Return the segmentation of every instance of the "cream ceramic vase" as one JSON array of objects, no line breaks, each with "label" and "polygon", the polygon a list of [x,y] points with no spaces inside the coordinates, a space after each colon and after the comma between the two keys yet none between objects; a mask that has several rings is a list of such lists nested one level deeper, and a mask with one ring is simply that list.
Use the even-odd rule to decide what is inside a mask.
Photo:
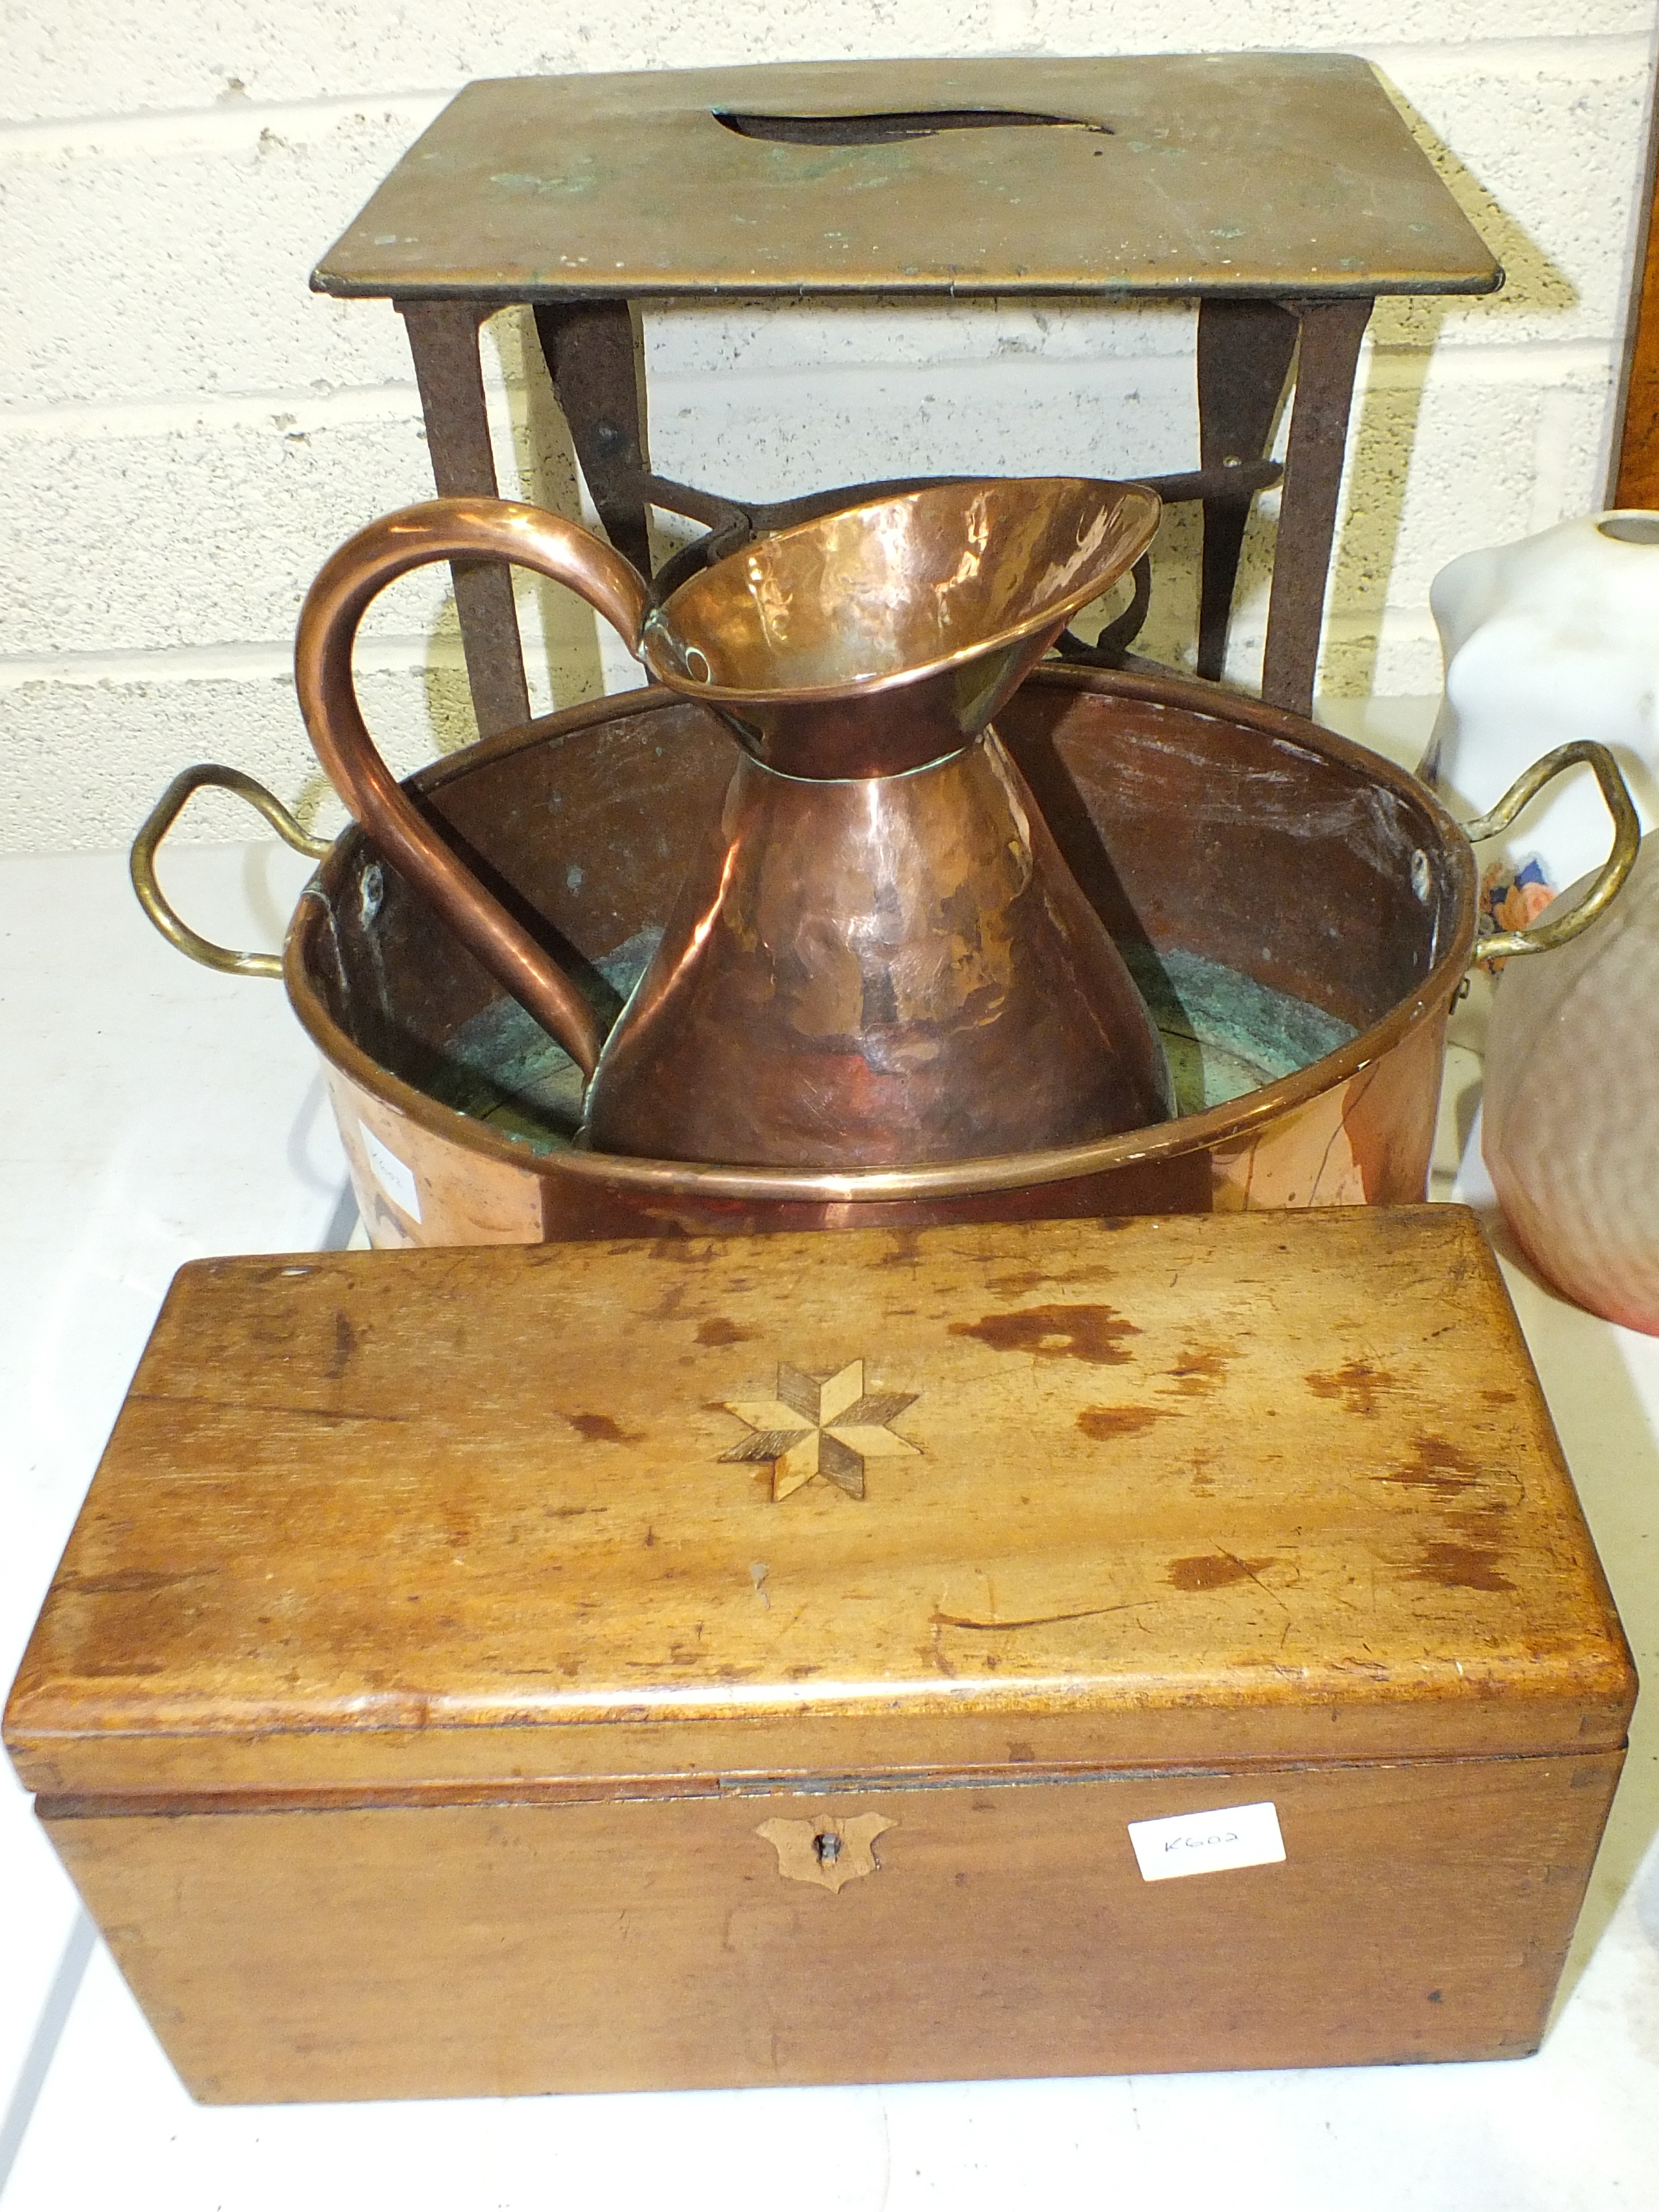
[{"label": "cream ceramic vase", "polygon": [[[1570,1297],[1610,1319],[1659,1334],[1659,840],[1646,838],[1634,874],[1597,927],[1558,951],[1505,964],[1486,1018],[1482,1150],[1507,1221],[1533,1264]],[[1659,813],[1659,514],[1625,511],[1571,521],[1511,546],[1462,556],[1437,577],[1431,595],[1447,662],[1445,699],[1423,771],[1464,811],[1484,812],[1531,761],[1571,738],[1598,738],[1619,758],[1645,830]],[[1577,893],[1608,850],[1608,815],[1589,774],[1553,783],[1510,832],[1499,878],[1483,883],[1483,900],[1500,927],[1529,922],[1551,891]]]},{"label": "cream ceramic vase", "polygon": [[1533,1263],[1568,1297],[1606,1318],[1659,1335],[1659,836],[1650,835],[1619,898],[1595,927],[1553,953],[1507,963],[1498,986],[1489,1025],[1484,1086],[1483,1151],[1508,1223]]},{"label": "cream ceramic vase", "polygon": [[[1430,596],[1446,664],[1444,701],[1420,773],[1448,795],[1459,814],[1484,814],[1530,763],[1571,738],[1595,739],[1612,749],[1626,777],[1645,832],[1659,817],[1659,513],[1617,511],[1570,521],[1511,545],[1465,554],[1447,565],[1434,580]],[[1607,815],[1587,770],[1558,782],[1518,819],[1504,850],[1516,870],[1533,859],[1555,891],[1596,866],[1608,849]]]}]

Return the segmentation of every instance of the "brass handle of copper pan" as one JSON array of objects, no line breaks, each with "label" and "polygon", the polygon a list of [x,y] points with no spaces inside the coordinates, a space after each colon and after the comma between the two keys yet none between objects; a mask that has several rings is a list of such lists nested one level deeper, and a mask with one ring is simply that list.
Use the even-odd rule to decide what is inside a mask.
[{"label": "brass handle of copper pan", "polygon": [[1571,941],[1599,916],[1621,889],[1637,859],[1641,839],[1639,820],[1621,772],[1609,749],[1594,741],[1578,741],[1552,750],[1528,769],[1486,817],[1463,825],[1471,843],[1481,842],[1506,829],[1547,783],[1571,767],[1583,763],[1592,768],[1614,824],[1614,841],[1608,857],[1588,893],[1570,910],[1553,918],[1544,917],[1523,929],[1497,933],[1477,939],[1473,959],[1480,963],[1547,951]]},{"label": "brass handle of copper pan", "polygon": [[177,914],[160,888],[155,863],[160,846],[190,799],[199,788],[226,788],[257,810],[291,848],[319,860],[330,851],[330,840],[311,837],[271,792],[239,770],[215,763],[201,763],[184,770],[172,781],[139,830],[130,853],[130,873],[137,898],[149,921],[177,949],[196,962],[219,971],[274,978],[282,975],[282,962],[280,955],[236,951],[215,945],[189,927]]},{"label": "brass handle of copper pan", "polygon": [[295,672],[300,702],[314,748],[344,803],[384,854],[444,917],[495,979],[565,1048],[585,1075],[592,1073],[602,1040],[595,1016],[579,991],[525,929],[474,876],[385,768],[364,722],[352,679],[352,649],[360,619],[381,588],[415,568],[445,560],[494,558],[527,568],[568,586],[612,624],[637,658],[647,586],[624,557],[578,526],[524,503],[479,496],[436,500],[388,514],[348,540],[326,562],[306,597],[296,637]]}]

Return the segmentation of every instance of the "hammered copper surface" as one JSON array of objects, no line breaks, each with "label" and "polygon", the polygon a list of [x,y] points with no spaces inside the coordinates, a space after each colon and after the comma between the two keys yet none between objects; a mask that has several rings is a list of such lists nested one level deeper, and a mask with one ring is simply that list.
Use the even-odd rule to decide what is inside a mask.
[{"label": "hammered copper surface", "polygon": [[[661,1158],[834,1170],[915,1165],[1082,1141],[1166,1119],[1172,1100],[1161,1044],[1107,932],[1081,897],[1001,749],[973,743],[1075,610],[1098,596],[1144,549],[1157,527],[1158,500],[1144,489],[1077,478],[944,484],[817,518],[717,562],[647,614],[646,586],[618,553],[565,520],[512,501],[442,500],[384,518],[333,555],[306,600],[296,650],[296,686],[318,754],[352,811],[518,1002],[594,1077],[587,1124],[596,1148]],[[575,588],[639,652],[665,687],[709,703],[749,751],[692,867],[654,962],[605,1044],[583,992],[465,854],[438,834],[379,761],[356,703],[350,661],[358,621],[382,585],[415,566],[460,554],[513,560]]]},{"label": "hammered copper surface", "polygon": [[1020,1147],[1072,1143],[1166,1120],[1172,1104],[1162,1047],[1118,951],[1078,888],[1004,748],[991,735],[920,772],[854,781],[809,781],[743,758],[669,916],[661,945],[606,1046],[587,1094],[587,1125],[596,1149],[649,1158],[848,1170],[961,1160]]},{"label": "hammered copper surface", "polygon": [[[892,61],[481,81],[465,88],[404,157],[313,274],[314,287],[337,295],[425,296],[498,291],[513,297],[881,291],[1333,295],[1492,290],[1500,272],[1367,64],[1342,54],[1233,54],[1046,60]],[[715,111],[803,118],[979,109],[1044,113],[1101,127],[956,127],[863,143],[778,143],[723,126]]]},{"label": "hammered copper surface", "polygon": [[750,752],[785,774],[804,777],[886,776],[935,763],[978,733],[1007,701],[1072,614],[1094,599],[1147,548],[1159,526],[1159,501],[1146,488],[1077,477],[948,482],[831,512],[753,542],[691,577],[645,619],[642,658],[657,680],[712,705]]}]

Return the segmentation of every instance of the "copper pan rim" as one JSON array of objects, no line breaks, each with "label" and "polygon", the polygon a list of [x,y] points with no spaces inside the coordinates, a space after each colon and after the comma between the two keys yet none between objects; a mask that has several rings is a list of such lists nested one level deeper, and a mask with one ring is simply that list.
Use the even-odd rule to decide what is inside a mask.
[{"label": "copper pan rim", "polygon": [[[1191,678],[1076,669],[1046,663],[1026,681],[1167,703],[1256,727],[1355,768],[1408,800],[1431,825],[1444,852],[1462,857],[1461,895],[1446,945],[1416,989],[1339,1049],[1239,1099],[1146,1128],[1056,1150],[981,1158],[921,1167],[834,1173],[647,1158],[578,1150],[536,1151],[441,1104],[373,1060],[334,1023],[306,972],[308,933],[325,914],[325,897],[367,841],[355,825],[344,831],[299,900],[285,944],[282,971],[291,1005],[320,1054],[358,1087],[435,1136],[524,1172],[640,1194],[836,1205],[966,1196],[1093,1176],[1235,1142],[1359,1075],[1423,1025],[1443,1018],[1468,968],[1476,930],[1474,852],[1462,827],[1416,778],[1368,750],[1293,714]],[[604,698],[481,742],[409,777],[409,787],[428,793],[476,768],[554,735],[568,737],[595,722],[670,708],[682,695],[654,687]]]},{"label": "copper pan rim", "polygon": [[[665,663],[655,650],[649,617],[641,632],[639,658],[653,679],[691,702],[740,708],[788,702],[789,705],[814,706],[875,696],[916,684],[992,655],[1050,628],[1057,631],[1112,586],[1152,544],[1161,522],[1162,502],[1151,489],[1134,480],[1041,477],[999,480],[1027,484],[1090,484],[1137,496],[1123,501],[1126,511],[1143,501],[1146,504],[1140,525],[1115,544],[1111,562],[1086,585],[1076,586],[1005,628],[948,653],[903,669],[821,686],[762,689],[700,684]],[[806,536],[821,526],[822,518],[768,535],[768,545]],[[868,503],[873,508],[927,497],[929,493],[919,492]],[[701,584],[700,575],[687,579],[663,606],[665,614],[676,596]],[[742,559],[750,549],[742,546],[712,566]],[[861,510],[853,507],[836,514],[837,521]]]}]

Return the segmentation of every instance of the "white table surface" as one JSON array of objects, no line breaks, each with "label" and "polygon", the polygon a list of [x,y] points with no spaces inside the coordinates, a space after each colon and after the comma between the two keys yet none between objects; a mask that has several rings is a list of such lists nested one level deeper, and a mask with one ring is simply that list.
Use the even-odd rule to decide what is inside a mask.
[{"label": "white table surface", "polygon": [[[198,2108],[184,2093],[4,1768],[0,1792],[0,2187],[6,2212],[361,2210],[474,2212],[595,2205],[681,2212],[905,2208],[1203,2206],[1207,2212],[1556,2212],[1659,2204],[1659,1340],[1614,1329],[1562,1303],[1511,1264],[1508,1278],[1649,1692],[1638,1707],[1628,1763],[1549,2036],[1535,2057],[1499,2064],[980,2084],[264,2108]],[[142,921],[118,855],[0,859],[0,1684],[9,1679],[172,1272],[200,1254],[300,1249],[345,1242],[354,1219],[314,1056],[275,984],[211,975],[174,954]],[[272,944],[305,864],[266,845],[170,852],[166,874],[193,921],[233,942]],[[1455,1055],[1437,1188],[1450,1189],[1479,1063]]]}]

